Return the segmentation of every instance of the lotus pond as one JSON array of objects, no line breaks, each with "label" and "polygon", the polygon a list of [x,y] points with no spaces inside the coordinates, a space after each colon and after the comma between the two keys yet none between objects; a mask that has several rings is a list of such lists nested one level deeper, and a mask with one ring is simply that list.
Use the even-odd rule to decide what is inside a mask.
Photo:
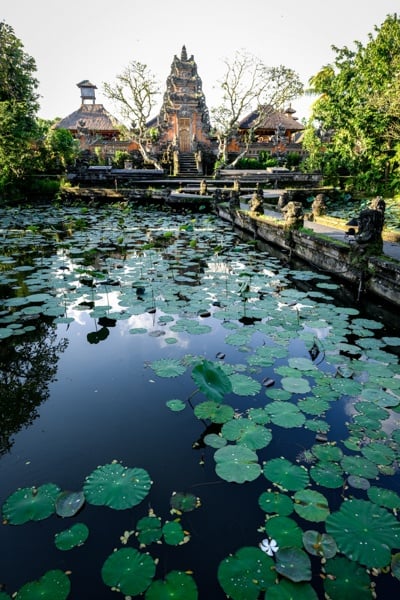
[{"label": "lotus pond", "polygon": [[312,271],[246,239],[212,215],[171,214],[154,209],[115,206],[97,209],[48,207],[2,210],[0,260],[1,415],[0,496],[3,524],[1,528],[0,599],[90,600],[143,597],[147,600],[217,600],[229,597],[235,600],[392,598],[400,594],[400,480],[400,402],[399,333],[395,312],[376,306],[355,306],[350,295],[324,273]]}]

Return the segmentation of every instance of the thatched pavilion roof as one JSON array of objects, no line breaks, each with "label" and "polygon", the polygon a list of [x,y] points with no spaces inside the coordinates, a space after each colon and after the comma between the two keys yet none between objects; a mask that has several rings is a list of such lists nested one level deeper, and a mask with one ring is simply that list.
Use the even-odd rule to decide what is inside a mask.
[{"label": "thatched pavilion roof", "polygon": [[[272,107],[266,107],[266,116],[262,123],[260,123],[256,129],[274,132],[280,124],[288,131],[295,132],[304,130],[304,126],[290,115],[295,111],[289,110],[284,112],[274,110]],[[239,129],[250,129],[257,118],[259,114],[258,111],[253,111],[242,120],[239,125]]]},{"label": "thatched pavilion roof", "polygon": [[92,133],[112,133],[119,134],[121,123],[107,111],[102,104],[84,104],[83,102],[79,109],[59,121],[55,126],[57,128],[62,128],[75,132],[79,129],[85,128]]}]

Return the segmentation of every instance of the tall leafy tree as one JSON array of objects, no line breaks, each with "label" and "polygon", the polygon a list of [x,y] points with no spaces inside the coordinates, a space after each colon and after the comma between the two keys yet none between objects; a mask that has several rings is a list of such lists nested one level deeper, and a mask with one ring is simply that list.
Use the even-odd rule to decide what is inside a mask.
[{"label": "tall leafy tree", "polygon": [[37,79],[35,78],[36,66],[34,59],[25,52],[22,42],[15,35],[13,28],[2,21],[0,25],[0,191],[7,196],[10,192],[10,188],[23,178],[29,168],[29,158],[36,131],[35,120],[35,115],[38,109]]},{"label": "tall leafy tree", "polygon": [[[391,184],[395,185],[398,179],[400,135],[398,105],[400,40],[400,21],[396,14],[388,15],[381,27],[375,27],[375,36],[371,33],[365,46],[355,41],[355,49],[331,47],[336,54],[334,62],[323,67],[310,81],[311,91],[318,95],[312,109],[312,125],[322,132],[328,144],[322,144],[325,151],[322,161],[326,175],[340,174],[349,176],[355,187],[373,193],[381,192]],[[314,150],[316,145],[310,134],[308,138],[310,144],[309,149]]]}]

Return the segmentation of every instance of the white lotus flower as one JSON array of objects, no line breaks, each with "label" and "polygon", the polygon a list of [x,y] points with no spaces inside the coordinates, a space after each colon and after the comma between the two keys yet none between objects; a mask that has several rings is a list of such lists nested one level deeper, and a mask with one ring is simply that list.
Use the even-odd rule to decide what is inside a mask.
[{"label": "white lotus flower", "polygon": [[259,545],[260,549],[267,554],[272,557],[279,549],[279,547],[275,539],[268,540],[270,539],[266,538],[261,541]]}]

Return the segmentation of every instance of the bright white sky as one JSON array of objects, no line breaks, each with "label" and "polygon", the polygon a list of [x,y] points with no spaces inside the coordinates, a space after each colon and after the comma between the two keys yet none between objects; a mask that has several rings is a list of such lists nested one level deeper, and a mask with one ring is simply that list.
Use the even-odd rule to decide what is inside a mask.
[{"label": "bright white sky", "polygon": [[[115,108],[102,93],[103,81],[111,83],[132,59],[146,64],[160,82],[163,93],[174,55],[180,56],[182,46],[186,45],[188,56],[194,54],[209,109],[219,104],[218,81],[225,70],[223,60],[233,58],[236,50],[243,49],[258,57],[268,66],[284,65],[295,70],[305,85],[325,65],[333,61],[335,55],[330,46],[355,48],[354,40],[367,44],[369,34],[375,35],[374,26],[380,27],[388,14],[399,13],[399,0],[282,0],[276,3],[268,0],[109,0],[1,0],[0,19],[13,27],[15,35],[22,41],[25,51],[36,60],[41,108],[38,116],[49,119],[66,116],[80,107],[80,90],[75,85],[86,78],[97,86],[96,101],[118,117]],[[292,103],[299,119],[307,117],[312,98],[306,97]]]}]

